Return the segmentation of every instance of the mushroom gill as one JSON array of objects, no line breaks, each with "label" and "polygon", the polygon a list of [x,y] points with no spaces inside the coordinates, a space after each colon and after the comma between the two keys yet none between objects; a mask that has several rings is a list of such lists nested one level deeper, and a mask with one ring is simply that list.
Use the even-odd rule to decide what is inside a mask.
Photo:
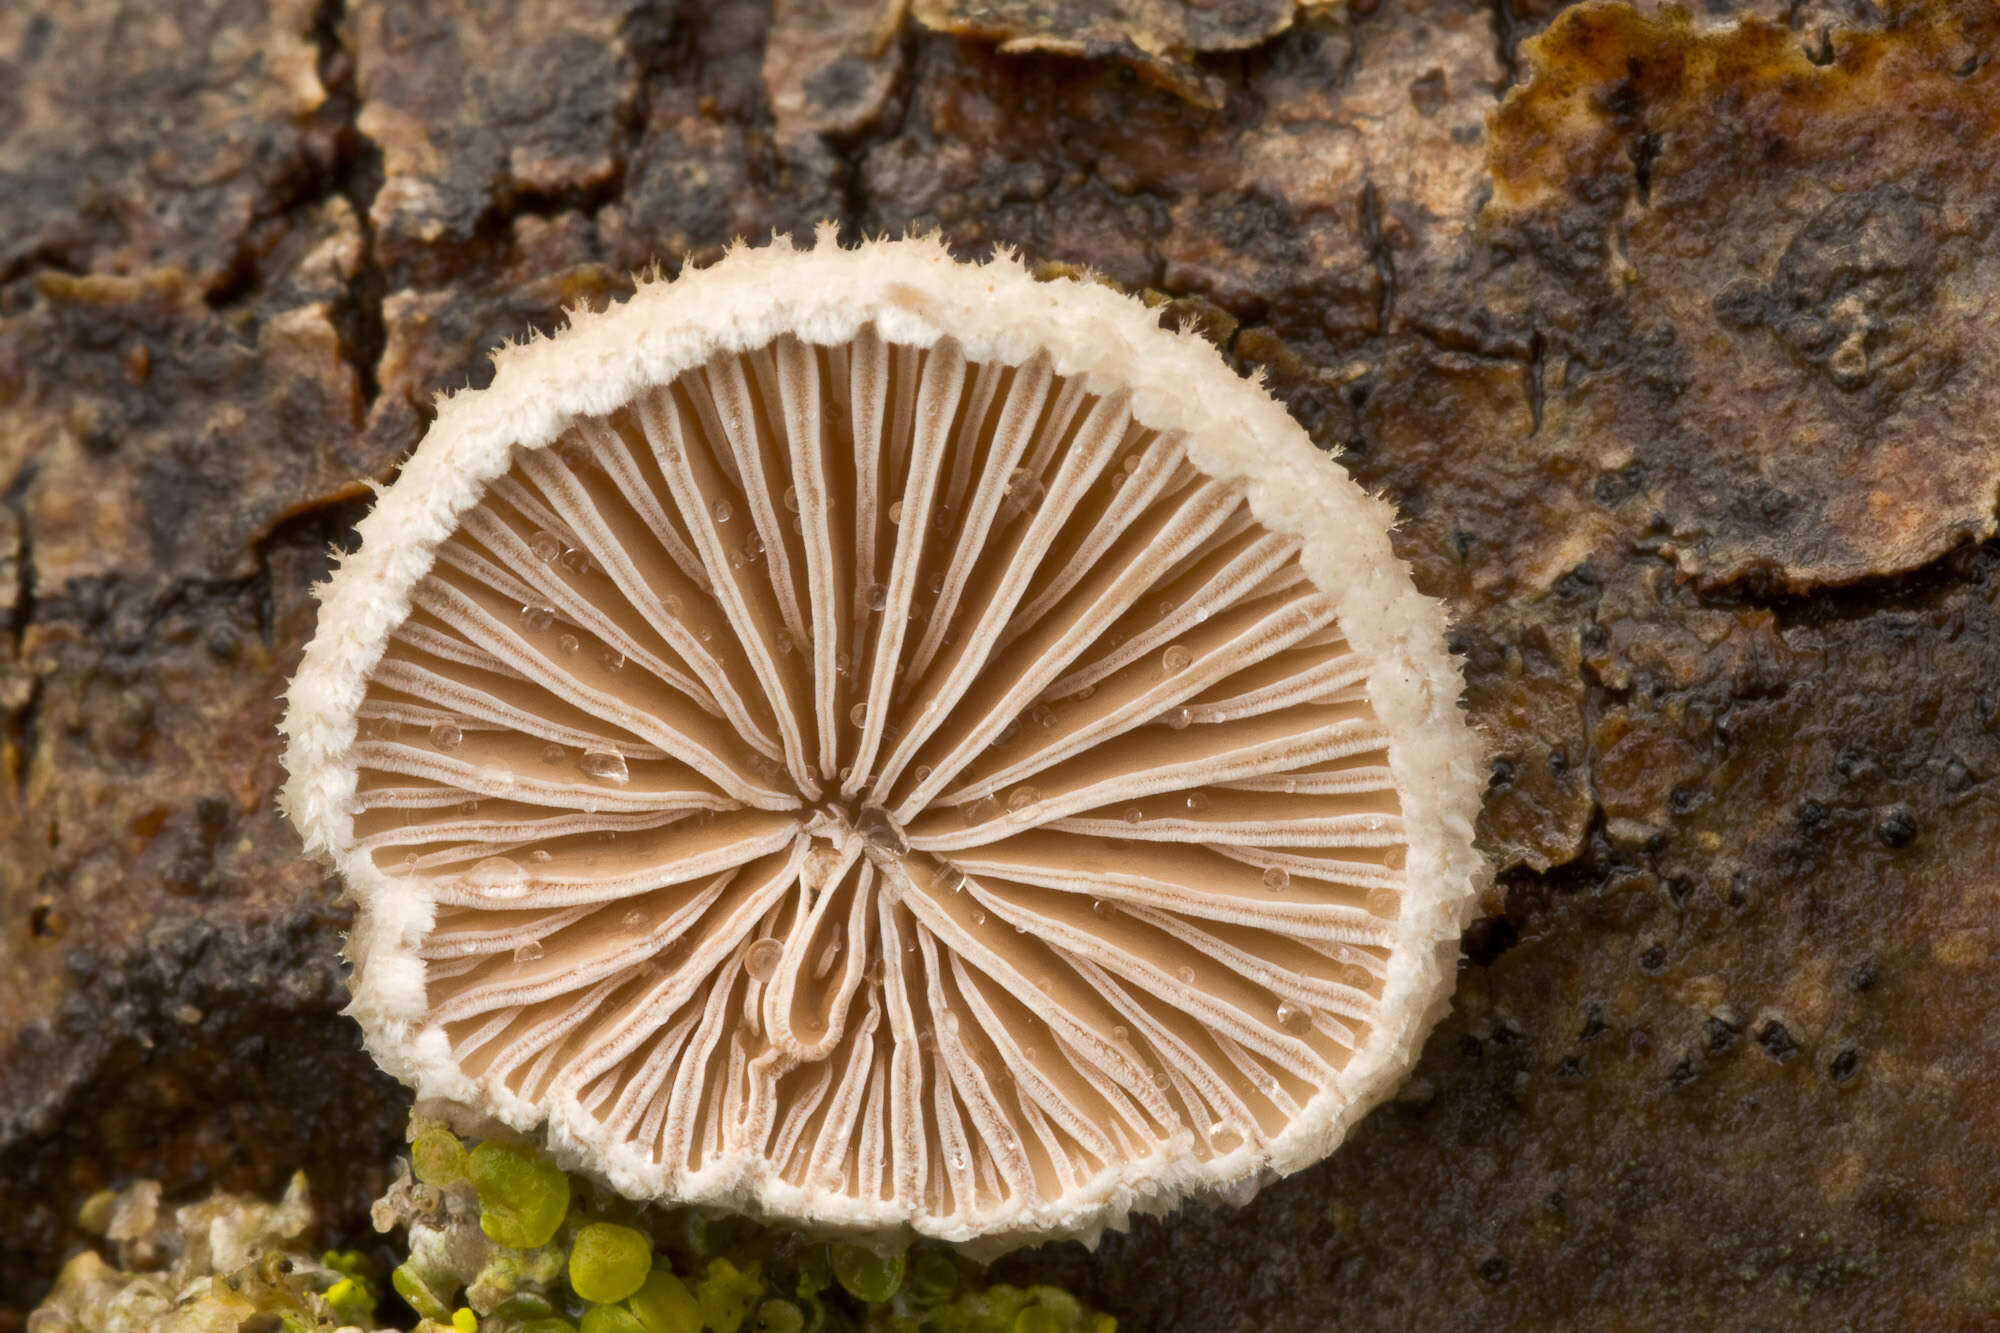
[{"label": "mushroom gill", "polygon": [[1134,301],[1092,284],[1036,282],[1012,259],[965,266],[927,239],[838,246],[745,250],[502,356],[491,388],[451,399],[324,594],[320,626],[289,696],[288,803],[310,849],[335,863],[358,899],[353,1006],[381,1063],[430,1097],[546,1135],[565,1157],[631,1195],[721,1203],[852,1232],[904,1230],[989,1243],[1096,1231],[1197,1188],[1246,1190],[1320,1158],[1400,1079],[1445,1003],[1479,861],[1470,846],[1476,763],[1436,605],[1418,595],[1385,536],[1392,512],[1361,493],[1264,392]]}]

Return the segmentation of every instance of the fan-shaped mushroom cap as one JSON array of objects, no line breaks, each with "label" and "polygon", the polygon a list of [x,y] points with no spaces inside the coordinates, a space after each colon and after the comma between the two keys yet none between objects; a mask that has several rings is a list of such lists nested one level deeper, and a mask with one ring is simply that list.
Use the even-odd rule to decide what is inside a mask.
[{"label": "fan-shaped mushroom cap", "polygon": [[1239,1193],[1319,1159],[1401,1078],[1446,1002],[1475,877],[1476,747],[1460,717],[1440,607],[1418,594],[1386,538],[1392,510],[1363,494],[1262,389],[1231,372],[1210,346],[1101,285],[1035,282],[1012,258],[961,265],[930,239],[837,246],[745,250],[500,357],[491,388],[451,398],[324,593],[319,629],[290,692],[287,802],[310,850],[335,864],[358,899],[352,1004],[378,1060],[420,1093],[546,1135],[562,1156],[632,1195],[719,1203],[831,1228],[1006,1242],[1099,1230],[1201,1188]]}]

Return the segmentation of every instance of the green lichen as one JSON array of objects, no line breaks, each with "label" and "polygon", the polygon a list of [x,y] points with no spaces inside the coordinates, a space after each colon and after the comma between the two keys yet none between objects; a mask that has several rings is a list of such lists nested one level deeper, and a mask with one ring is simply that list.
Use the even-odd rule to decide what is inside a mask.
[{"label": "green lichen", "polygon": [[831,1262],[833,1272],[841,1287],[854,1297],[866,1303],[880,1303],[890,1300],[902,1285],[905,1269],[905,1260],[902,1254],[884,1256],[855,1245],[840,1244],[832,1247]]},{"label": "green lichen", "polygon": [[581,1321],[579,1333],[647,1333],[645,1325],[629,1310],[613,1305],[597,1305],[586,1311]]},{"label": "green lichen", "polygon": [[437,1128],[420,1133],[411,1143],[410,1152],[411,1165],[415,1180],[444,1189],[467,1178],[468,1155],[460,1140],[447,1129]]},{"label": "green lichen", "polygon": [[547,1244],[561,1225],[570,1205],[569,1180],[555,1165],[523,1145],[491,1140],[477,1146],[467,1157],[465,1174],[475,1189],[481,1209],[481,1228],[489,1238],[514,1249],[535,1249]]},{"label": "green lichen", "polygon": [[685,1281],[668,1269],[656,1267],[638,1292],[627,1301],[628,1307],[640,1323],[645,1333],[701,1333],[701,1315],[699,1302]]},{"label": "green lichen", "polygon": [[799,1307],[791,1302],[780,1299],[771,1299],[761,1303],[756,1312],[755,1326],[759,1333],[803,1333],[804,1317]]},{"label": "green lichen", "polygon": [[596,1222],[585,1226],[576,1234],[568,1264],[571,1287],[580,1296],[593,1302],[608,1303],[622,1301],[639,1291],[652,1267],[652,1248],[649,1238],[638,1230],[606,1222]]},{"label": "green lichen", "polygon": [[750,1264],[747,1270],[740,1269],[727,1258],[718,1257],[710,1261],[702,1278],[695,1289],[705,1333],[738,1333],[766,1289],[757,1263]]},{"label": "green lichen", "polygon": [[899,1254],[822,1241],[686,1209],[646,1209],[568,1176],[533,1148],[501,1139],[469,1144],[435,1121],[413,1120],[410,1157],[372,1212],[377,1231],[405,1235],[406,1256],[385,1272],[359,1250],[308,1253],[300,1243],[313,1221],[302,1175],[277,1205],[223,1195],[166,1213],[153,1181],[92,1197],[81,1214],[116,1262],[90,1251],[67,1264],[46,1303],[30,1317],[29,1333],[361,1333],[391,1329],[422,1333],[1115,1333],[1116,1321],[1057,1288],[983,1285],[977,1268],[945,1247],[923,1245]]}]

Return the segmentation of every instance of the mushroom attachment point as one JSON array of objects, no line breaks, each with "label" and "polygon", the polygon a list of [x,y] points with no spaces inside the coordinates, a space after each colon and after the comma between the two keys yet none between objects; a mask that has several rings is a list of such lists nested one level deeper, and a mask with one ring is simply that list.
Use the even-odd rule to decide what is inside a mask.
[{"label": "mushroom attachment point", "polygon": [[840,246],[826,233],[814,249],[748,248],[499,356],[491,387],[450,397],[323,594],[319,626],[288,696],[287,806],[310,850],[335,865],[357,898],[352,1006],[376,1058],[428,1100],[544,1137],[559,1157],[630,1195],[720,1204],[860,1237],[922,1233],[991,1250],[1049,1235],[1085,1237],[1203,1190],[1237,1197],[1320,1158],[1401,1079],[1447,1002],[1481,864],[1471,845],[1481,755],[1461,716],[1442,615],[1390,549],[1391,508],[1365,495],[1262,389],[1138,302],[1094,283],[1037,281],[1011,257],[964,265],[929,238]]}]

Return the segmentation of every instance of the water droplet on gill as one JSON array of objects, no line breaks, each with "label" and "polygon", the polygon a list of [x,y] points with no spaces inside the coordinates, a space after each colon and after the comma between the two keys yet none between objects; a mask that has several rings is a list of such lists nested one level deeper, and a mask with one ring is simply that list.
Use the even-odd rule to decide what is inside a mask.
[{"label": "water droplet on gill", "polygon": [[926,580],[926,588],[934,596],[942,592],[945,581],[945,576],[943,572],[937,571],[929,575]]},{"label": "water droplet on gill", "polygon": [[943,533],[949,530],[952,522],[951,510],[946,506],[940,506],[933,517],[932,526],[936,532]]},{"label": "water droplet on gill", "polygon": [[1009,746],[1019,737],[1021,726],[1018,716],[1009,719],[996,736],[993,743],[997,746]]},{"label": "water droplet on gill", "polygon": [[556,561],[562,553],[563,543],[555,534],[545,530],[539,530],[532,535],[529,544],[535,557],[546,563]]},{"label": "water droplet on gill", "polygon": [[853,658],[847,651],[837,651],[834,660],[835,669],[838,676],[845,677],[850,674],[853,668]]},{"label": "water droplet on gill", "polygon": [[940,866],[934,880],[936,885],[940,890],[955,892],[962,891],[966,877],[962,869],[951,863],[945,863]]},{"label": "water droplet on gill", "polygon": [[1128,478],[1124,473],[1115,474],[1109,478],[1109,485],[1114,492],[1121,490]]},{"label": "water droplet on gill", "polygon": [[865,841],[875,848],[896,855],[902,855],[908,851],[908,841],[885,810],[875,805],[865,805],[860,810],[857,821],[857,827]]},{"label": "water droplet on gill", "polygon": [[1045,704],[1037,704],[1030,710],[1029,717],[1038,726],[1045,729],[1053,727],[1057,720],[1057,715],[1054,709]]},{"label": "water droplet on gill", "polygon": [[561,652],[568,655],[577,654],[581,648],[581,641],[576,635],[565,633],[558,638],[558,646]]},{"label": "water droplet on gill", "polygon": [[531,863],[542,865],[548,864],[553,859],[551,854],[548,850],[539,848],[530,852],[528,858]]},{"label": "water droplet on gill", "polygon": [[547,605],[530,605],[521,607],[520,616],[523,624],[530,630],[536,632],[544,632],[553,626],[556,616],[555,608]]},{"label": "water droplet on gill", "polygon": [[1019,813],[1033,805],[1039,798],[1039,792],[1031,786],[1024,784],[1015,788],[1008,796],[1007,805],[1010,812]]},{"label": "water droplet on gill", "polygon": [[430,738],[432,745],[441,750],[455,750],[463,741],[463,734],[458,726],[450,722],[439,722],[430,729]]},{"label": "water droplet on gill", "polygon": [[416,853],[408,853],[402,861],[392,863],[385,868],[385,873],[391,877],[400,878],[410,876],[416,869],[418,858]]},{"label": "water droplet on gill", "polygon": [[648,921],[646,913],[639,909],[635,908],[626,911],[621,915],[620,922],[623,929],[629,932],[639,932],[644,930]]},{"label": "water droplet on gill", "polygon": [[561,566],[572,575],[581,577],[592,573],[594,567],[588,555],[580,549],[571,547],[565,550],[560,559]]},{"label": "water droplet on gill", "polygon": [[795,514],[800,512],[801,506],[799,491],[795,484],[786,487],[782,494],[782,503],[787,511]]},{"label": "water droplet on gill", "polygon": [[837,941],[828,943],[821,953],[814,969],[814,980],[822,979],[830,973],[839,956],[840,946]]},{"label": "water droplet on gill", "polygon": [[1215,1152],[1225,1154],[1233,1152],[1242,1146],[1243,1140],[1241,1133],[1232,1127],[1224,1124],[1218,1124],[1210,1129],[1210,1143]]},{"label": "water droplet on gill", "polygon": [[872,983],[878,985],[882,983],[885,973],[885,964],[880,957],[870,958],[865,971],[866,978]]},{"label": "water droplet on gill", "polygon": [[970,915],[970,919],[975,926],[982,926],[986,924],[988,920],[988,915],[983,909],[975,908]]},{"label": "water droplet on gill", "polygon": [[1021,1047],[1021,1055],[1024,1061],[1032,1063],[1038,1058],[1038,1048],[1032,1045],[1025,1045]]},{"label": "water droplet on gill", "polygon": [[1386,850],[1384,857],[1384,864],[1386,868],[1393,870],[1402,870],[1407,862],[1407,848],[1402,846],[1394,846]]},{"label": "water droplet on gill", "polygon": [[511,858],[504,856],[493,856],[481,860],[473,865],[465,876],[465,883],[490,897],[500,898],[521,896],[532,886],[526,870]]},{"label": "water droplet on gill", "polygon": [[802,517],[798,515],[792,515],[789,521],[791,530],[797,535],[803,535],[803,526]]},{"label": "water droplet on gill", "polygon": [[1283,892],[1289,887],[1290,879],[1289,873],[1284,867],[1273,866],[1263,870],[1262,881],[1265,887],[1274,892]]},{"label": "water droplet on gill", "polygon": [[600,660],[609,671],[620,671],[626,663],[626,657],[621,651],[609,646],[601,647],[598,655]]},{"label": "water droplet on gill", "polygon": [[893,525],[900,525],[904,511],[904,501],[898,500],[893,502],[888,506],[887,513],[888,521]]},{"label": "water droplet on gill", "polygon": [[704,644],[712,642],[714,638],[714,629],[708,625],[704,624],[696,626],[695,633],[698,640]]},{"label": "water droplet on gill", "polygon": [[456,813],[469,815],[477,812],[480,807],[480,801],[474,798],[459,802],[453,808]]},{"label": "water droplet on gill", "polygon": [[800,882],[810,898],[815,897],[830,886],[841,865],[841,854],[832,847],[824,844],[817,844],[808,852],[801,865]]},{"label": "water droplet on gill", "polygon": [[1003,503],[1006,510],[1011,513],[1021,513],[1038,504],[1045,494],[1045,486],[1041,479],[1024,468],[1015,468],[1010,476]]},{"label": "water droplet on gill", "polygon": [[623,755],[616,750],[604,747],[594,747],[585,751],[578,762],[578,769],[591,778],[621,786],[627,783],[630,777],[629,767]]},{"label": "water droplet on gill", "polygon": [[915,783],[920,784],[928,780],[932,775],[934,771],[930,765],[918,764],[912,771],[912,778]]},{"label": "water droplet on gill", "polygon": [[758,939],[751,944],[745,954],[745,967],[750,976],[759,982],[768,982],[776,973],[783,951],[782,945],[775,939],[767,936]]},{"label": "water droplet on gill", "polygon": [[1176,674],[1186,669],[1191,663],[1193,659],[1192,653],[1183,646],[1176,644],[1168,647],[1162,652],[1161,661],[1163,672],[1169,675]]},{"label": "water droplet on gill", "polygon": [[795,643],[788,631],[781,629],[775,632],[774,643],[779,655],[789,656],[795,649]]},{"label": "water droplet on gill", "polygon": [[370,730],[374,738],[385,741],[396,741],[400,737],[402,729],[401,723],[393,718],[382,718],[375,721]]},{"label": "water droplet on gill", "polygon": [[1163,618],[1172,614],[1177,605],[1172,601],[1167,599],[1162,599],[1156,605],[1156,614]]},{"label": "water droplet on gill", "polygon": [[560,745],[551,743],[543,746],[540,752],[540,756],[543,762],[550,764],[559,764],[567,758],[567,751]]},{"label": "water droplet on gill", "polygon": [[1185,803],[1187,809],[1194,813],[1200,813],[1208,809],[1211,803],[1210,797],[1205,793],[1200,791],[1190,792],[1186,798]]},{"label": "water droplet on gill", "polygon": [[1367,894],[1366,907],[1371,914],[1387,919],[1396,919],[1400,914],[1401,894],[1392,889],[1378,888]]},{"label": "water droplet on gill", "polygon": [[989,795],[980,797],[963,805],[961,811],[963,819],[969,824],[978,824],[994,817],[1000,808],[998,800]]},{"label": "water droplet on gill", "polygon": [[1126,808],[1122,814],[1122,819],[1129,825],[1137,825],[1143,822],[1146,814],[1138,807],[1132,806]]},{"label": "water droplet on gill", "polygon": [[1127,1044],[1129,1040],[1129,1030],[1124,1024],[1116,1024],[1111,1030],[1111,1036],[1114,1043],[1121,1045]]},{"label": "water droplet on gill", "polygon": [[1096,686],[1087,684],[1076,691],[1072,698],[1078,702],[1086,701],[1092,697],[1096,690]]},{"label": "water droplet on gill", "polygon": [[1141,463],[1141,456],[1136,453],[1127,453],[1121,461],[1120,470],[1122,474],[1129,475],[1137,470]]},{"label": "water droplet on gill", "polygon": [[886,586],[880,583],[871,583],[864,586],[860,592],[861,601],[870,611],[879,612],[886,608],[888,598]]},{"label": "water droplet on gill", "polygon": [[860,727],[864,725],[867,717],[867,707],[865,703],[855,703],[848,712],[848,720],[854,727]]},{"label": "water droplet on gill", "polygon": [[662,608],[669,617],[678,620],[682,615],[684,608],[684,601],[676,594],[667,594],[662,598],[661,603]]},{"label": "water droplet on gill", "polygon": [[731,521],[734,511],[731,503],[725,500],[715,502],[712,508],[713,519],[718,524],[725,524]]},{"label": "water droplet on gill", "polygon": [[963,1171],[967,1165],[967,1159],[962,1152],[954,1151],[950,1156],[950,1164],[953,1170]]},{"label": "water droplet on gill", "polygon": [[538,941],[528,941],[515,948],[513,952],[513,959],[516,964],[523,964],[535,961],[544,956],[543,946]]},{"label": "water droplet on gill", "polygon": [[1277,1005],[1275,1016],[1280,1027],[1286,1031],[1297,1035],[1310,1031],[1313,1025],[1310,1009],[1287,1001]]},{"label": "water droplet on gill", "polygon": [[753,535],[745,540],[740,549],[742,557],[746,562],[754,564],[760,560],[765,553],[766,547],[760,536]]},{"label": "water droplet on gill", "polygon": [[492,765],[483,765],[477,770],[476,779],[482,790],[497,793],[503,793],[512,789],[516,784],[516,776],[511,770]]},{"label": "water droplet on gill", "polygon": [[1192,984],[1195,974],[1191,966],[1183,965],[1177,969],[1176,976],[1185,984]]},{"label": "water droplet on gill", "polygon": [[1183,706],[1169,710],[1162,718],[1170,729],[1178,731],[1187,729],[1191,724],[1193,720],[1191,709]]},{"label": "water droplet on gill", "polygon": [[1091,904],[1091,908],[1094,914],[1101,917],[1108,915],[1110,908],[1103,899],[1093,898]]}]

